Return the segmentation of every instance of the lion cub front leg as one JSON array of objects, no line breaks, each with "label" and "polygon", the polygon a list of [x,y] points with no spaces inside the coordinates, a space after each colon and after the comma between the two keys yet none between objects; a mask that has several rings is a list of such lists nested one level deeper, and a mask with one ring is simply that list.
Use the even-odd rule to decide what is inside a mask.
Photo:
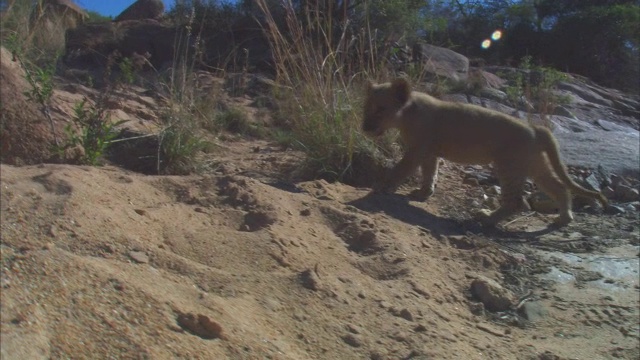
[{"label": "lion cub front leg", "polygon": [[409,149],[404,156],[389,172],[386,176],[384,182],[374,185],[373,191],[377,193],[393,193],[403,180],[407,178],[419,165],[419,158],[416,152],[412,151]]},{"label": "lion cub front leg", "polygon": [[422,161],[421,165],[422,175],[422,184],[421,188],[413,191],[409,195],[410,198],[415,201],[424,201],[434,193],[435,185],[437,181],[438,171],[438,167],[439,161],[437,157],[433,156],[426,156]]}]

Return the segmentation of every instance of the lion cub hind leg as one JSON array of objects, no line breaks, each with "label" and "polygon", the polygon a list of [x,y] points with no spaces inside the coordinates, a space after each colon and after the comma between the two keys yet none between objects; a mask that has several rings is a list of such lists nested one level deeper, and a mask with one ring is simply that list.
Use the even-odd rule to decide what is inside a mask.
[{"label": "lion cub hind leg", "polygon": [[546,194],[558,204],[559,211],[559,215],[554,221],[555,226],[565,226],[573,220],[572,207],[572,201],[571,194],[566,184],[565,184],[555,175],[543,153],[536,157],[534,162],[532,178],[538,187]]},{"label": "lion cub hind leg", "polygon": [[480,211],[475,215],[481,223],[486,226],[494,226],[508,217],[514,215],[527,208],[527,205],[523,197],[523,191],[526,178],[526,172],[514,167],[508,169],[501,165],[500,169],[496,169],[500,184],[502,188],[501,204],[499,208],[492,212],[485,210]]},{"label": "lion cub hind leg", "polygon": [[410,198],[415,201],[424,201],[434,193],[435,186],[437,179],[438,166],[439,162],[438,158],[434,156],[426,156],[422,161],[421,165],[422,179],[422,183],[421,188],[413,191],[409,195]]}]

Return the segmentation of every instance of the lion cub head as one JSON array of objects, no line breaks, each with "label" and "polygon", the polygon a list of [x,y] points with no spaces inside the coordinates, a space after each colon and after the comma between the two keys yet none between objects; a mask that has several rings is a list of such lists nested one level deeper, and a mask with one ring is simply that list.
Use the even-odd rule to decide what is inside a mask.
[{"label": "lion cub head", "polygon": [[396,127],[399,119],[398,112],[409,101],[411,94],[411,87],[406,79],[399,78],[390,83],[374,84],[370,82],[367,87],[366,92],[366,97],[364,105],[364,110],[363,131],[370,136],[380,136],[388,129]]}]

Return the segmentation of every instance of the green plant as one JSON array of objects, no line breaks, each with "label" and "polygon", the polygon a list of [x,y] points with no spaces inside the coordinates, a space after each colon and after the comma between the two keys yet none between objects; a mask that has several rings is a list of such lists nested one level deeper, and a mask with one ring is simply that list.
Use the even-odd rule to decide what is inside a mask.
[{"label": "green plant", "polygon": [[[123,120],[115,122],[111,122],[103,102],[99,100],[97,104],[87,106],[87,100],[86,98],[76,104],[74,108],[74,116],[71,123],[64,128],[67,135],[67,141],[62,150],[75,147],[79,145],[82,146],[83,152],[80,160],[82,163],[94,166],[99,165],[103,155],[110,144],[119,134],[117,127],[127,121]],[[73,125],[80,131],[78,133]]]},{"label": "green plant", "polygon": [[567,79],[567,75],[555,69],[542,66],[536,66],[532,65],[532,59],[529,55],[522,58],[519,68],[511,78],[510,83],[506,89],[507,99],[514,107],[519,108],[525,106],[530,120],[533,112],[538,112],[544,126],[551,127],[551,123],[548,117],[555,109],[559,105],[567,103],[571,100],[564,96],[555,95],[553,91],[558,83]]},{"label": "green plant", "polygon": [[54,138],[55,145],[59,147],[59,142],[52,119],[50,110],[51,104],[51,98],[53,94],[54,86],[54,77],[56,69],[56,65],[57,60],[44,67],[39,67],[24,60],[25,57],[23,47],[15,33],[8,36],[5,43],[7,47],[18,61],[25,73],[25,78],[32,89],[25,91],[24,95],[30,100],[36,102],[40,107],[42,112],[50,122],[52,134]]},{"label": "green plant", "polygon": [[124,82],[129,84],[133,84],[135,80],[135,70],[133,62],[131,58],[127,57],[122,58],[118,64],[120,71],[120,76]]},{"label": "green plant", "polygon": [[214,121],[218,128],[222,128],[228,131],[236,133],[244,134],[248,133],[251,129],[251,125],[247,116],[245,112],[240,109],[236,107],[232,107],[227,110],[217,113]]},{"label": "green plant", "polygon": [[204,149],[208,144],[201,136],[197,134],[193,128],[188,126],[181,126],[179,122],[175,122],[161,131],[159,138],[158,160],[157,167],[158,173],[164,172],[171,174],[187,174],[196,170],[197,164],[195,157],[196,153]]}]

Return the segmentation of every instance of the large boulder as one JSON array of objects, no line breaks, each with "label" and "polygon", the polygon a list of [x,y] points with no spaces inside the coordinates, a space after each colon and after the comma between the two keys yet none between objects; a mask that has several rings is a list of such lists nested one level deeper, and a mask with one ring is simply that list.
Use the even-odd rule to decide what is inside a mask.
[{"label": "large boulder", "polygon": [[78,69],[94,69],[105,65],[110,54],[117,50],[124,57],[134,58],[141,56],[147,57],[154,68],[159,70],[172,64],[174,60],[187,58],[192,61],[194,54],[199,54],[195,64],[197,68],[203,64],[216,67],[233,66],[238,64],[228,60],[235,59],[243,64],[248,64],[251,69],[267,72],[273,69],[273,60],[270,47],[259,25],[251,17],[238,20],[229,30],[204,32],[199,38],[197,53],[195,36],[188,37],[189,32],[185,25],[176,26],[168,25],[152,19],[97,23],[87,23],[66,33],[66,49],[64,59],[67,66]]},{"label": "large boulder", "polygon": [[150,63],[157,69],[173,61],[177,55],[182,55],[191,53],[184,29],[162,24],[155,20],[148,19],[146,20],[136,20],[85,24],[75,29],[67,31],[66,38],[65,62],[68,66],[87,69],[106,65],[108,57],[117,50],[124,57],[134,58],[143,55],[148,58]]},{"label": "large boulder", "polygon": [[24,94],[31,88],[25,79],[25,71],[9,51],[4,48],[0,48],[0,108],[2,109],[0,139],[1,150],[0,155],[1,162],[15,165],[19,165],[40,163],[50,158],[52,154],[53,136],[50,124],[36,103],[27,99]]},{"label": "large boulder", "polygon": [[458,81],[467,79],[469,68],[469,59],[466,57],[449,49],[444,48],[428,44],[420,43],[415,43],[412,49],[413,60],[424,64],[424,70],[428,73]]},{"label": "large boulder", "polygon": [[71,0],[41,0],[35,4],[31,17],[32,26],[37,22],[62,20],[66,28],[74,28],[78,24],[83,22],[88,18],[88,14],[78,6]]},{"label": "large boulder", "polygon": [[162,0],[138,0],[126,9],[115,18],[114,21],[138,20],[149,19],[159,19],[163,15],[164,11],[164,4]]}]

